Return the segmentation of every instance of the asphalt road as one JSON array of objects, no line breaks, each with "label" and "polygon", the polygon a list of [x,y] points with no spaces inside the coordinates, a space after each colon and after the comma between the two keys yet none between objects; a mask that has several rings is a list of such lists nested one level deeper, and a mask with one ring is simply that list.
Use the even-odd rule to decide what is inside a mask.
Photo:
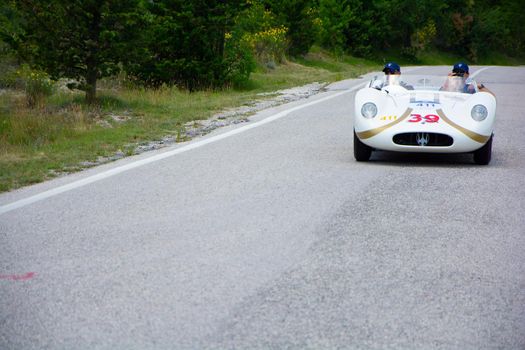
[{"label": "asphalt road", "polygon": [[[497,94],[498,110],[492,163],[488,166],[475,166],[470,155],[405,155],[376,152],[369,163],[355,163],[352,152],[352,89],[365,80],[344,81],[333,85],[329,91],[299,102],[264,111],[243,127],[227,128],[190,143],[130,158],[0,196],[0,349],[440,349],[525,349],[525,68],[490,67],[476,78]],[[449,67],[418,68],[418,72],[446,73]]]}]

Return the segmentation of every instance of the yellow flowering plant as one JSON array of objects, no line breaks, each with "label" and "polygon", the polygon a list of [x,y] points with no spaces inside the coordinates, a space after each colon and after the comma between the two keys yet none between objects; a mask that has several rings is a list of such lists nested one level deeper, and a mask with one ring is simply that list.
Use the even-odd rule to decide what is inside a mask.
[{"label": "yellow flowering plant", "polygon": [[252,49],[256,58],[259,63],[266,63],[272,61],[280,63],[284,60],[287,47],[287,41],[286,36],[288,29],[283,26],[278,26],[254,33],[246,33],[243,38]]},{"label": "yellow flowering plant", "polygon": [[25,92],[28,106],[32,108],[42,105],[47,97],[53,94],[54,90],[54,83],[50,78],[48,74],[42,71],[32,69],[26,65],[22,65],[16,72],[17,80]]},{"label": "yellow flowering plant", "polygon": [[412,36],[411,41],[412,47],[413,47],[419,50],[425,50],[432,42],[435,38],[437,34],[437,28],[435,22],[431,19],[428,23],[421,28],[415,31],[415,32]]}]

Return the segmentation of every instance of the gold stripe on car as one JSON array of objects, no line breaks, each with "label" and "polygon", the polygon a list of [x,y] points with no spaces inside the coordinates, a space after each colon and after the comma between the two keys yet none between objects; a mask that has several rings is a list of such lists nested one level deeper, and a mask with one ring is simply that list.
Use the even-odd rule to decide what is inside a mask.
[{"label": "gold stripe on car", "polygon": [[467,129],[457,124],[452,121],[447,117],[446,116],[442,109],[437,109],[436,111],[439,116],[448,124],[455,128],[473,140],[480,143],[486,143],[490,137],[490,135],[487,136],[483,135],[477,133]]},{"label": "gold stripe on car", "polygon": [[412,108],[408,108],[403,114],[400,118],[390,123],[377,128],[376,128],[361,132],[356,132],[357,136],[361,139],[367,139],[374,136],[395,125],[401,122],[406,119],[410,115],[413,110]]}]

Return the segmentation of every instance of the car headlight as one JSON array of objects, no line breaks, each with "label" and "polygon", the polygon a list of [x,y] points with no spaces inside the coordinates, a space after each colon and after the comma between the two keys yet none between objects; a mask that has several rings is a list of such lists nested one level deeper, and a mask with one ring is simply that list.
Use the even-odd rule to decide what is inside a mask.
[{"label": "car headlight", "polygon": [[370,119],[374,118],[377,114],[377,107],[374,103],[370,102],[368,102],[362,105],[361,112],[362,116],[368,119]]},{"label": "car headlight", "polygon": [[485,106],[478,104],[473,107],[471,111],[471,115],[474,120],[479,122],[484,120],[487,118],[488,114],[487,108]]}]

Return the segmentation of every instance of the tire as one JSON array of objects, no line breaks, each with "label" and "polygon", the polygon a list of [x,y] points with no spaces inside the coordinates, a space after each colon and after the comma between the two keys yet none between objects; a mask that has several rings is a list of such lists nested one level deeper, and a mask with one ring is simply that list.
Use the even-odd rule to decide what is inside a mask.
[{"label": "tire", "polygon": [[359,138],[357,136],[355,130],[354,131],[354,146],[353,144],[354,152],[354,156],[357,162],[358,161],[367,161],[371,158],[372,148],[368,146],[361,142]]},{"label": "tire", "polygon": [[489,164],[491,160],[493,135],[491,135],[491,136],[485,145],[479,149],[474,152],[474,162],[479,165],[487,165]]}]

